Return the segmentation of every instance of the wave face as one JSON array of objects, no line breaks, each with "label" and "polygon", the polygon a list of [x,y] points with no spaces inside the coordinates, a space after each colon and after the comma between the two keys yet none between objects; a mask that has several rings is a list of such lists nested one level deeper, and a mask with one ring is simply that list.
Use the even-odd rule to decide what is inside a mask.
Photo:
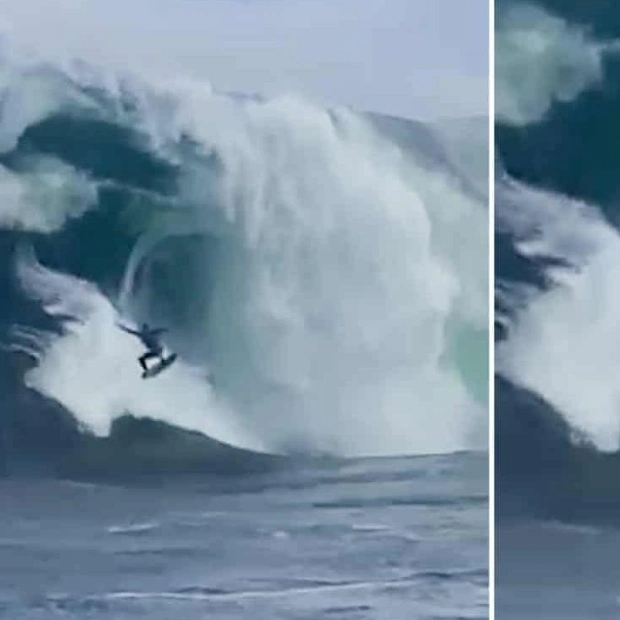
[{"label": "wave face", "polygon": [[[23,377],[27,386],[70,410],[83,430],[105,438],[118,418],[127,414],[198,432],[234,446],[270,453],[325,452],[340,455],[374,455],[446,452],[484,445],[487,369],[487,272],[486,147],[465,148],[473,133],[485,136],[485,120],[439,127],[320,108],[291,96],[268,100],[220,94],[202,83],[148,84],[131,77],[113,77],[90,66],[18,61],[7,55],[0,71],[0,225],[13,236],[12,253],[20,293],[39,306],[52,323],[29,324],[22,315],[13,324],[8,347],[36,360]],[[145,322],[169,327],[166,345],[179,354],[181,360],[154,381],[141,381],[138,371],[139,344],[115,325]]]},{"label": "wave face", "polygon": [[[620,360],[615,344],[620,298],[617,293],[620,248],[617,205],[617,112],[620,101],[620,58],[617,43],[620,32],[620,13],[611,7],[594,9],[581,3],[548,2],[535,4],[502,3],[498,37],[499,70],[505,69],[504,84],[510,82],[508,67],[536,66],[541,80],[524,91],[512,109],[524,113],[510,114],[500,109],[497,120],[498,172],[496,181],[497,247],[496,324],[498,386],[497,417],[500,490],[526,495],[526,503],[553,515],[602,518],[607,508],[618,515],[618,508],[611,499],[611,480],[616,477],[620,444],[620,393],[617,380]],[[530,458],[523,462],[524,445]]]}]

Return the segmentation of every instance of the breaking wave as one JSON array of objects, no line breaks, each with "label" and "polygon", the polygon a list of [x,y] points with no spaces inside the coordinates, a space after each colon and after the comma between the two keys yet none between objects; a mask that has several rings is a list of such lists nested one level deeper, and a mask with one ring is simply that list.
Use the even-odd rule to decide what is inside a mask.
[{"label": "breaking wave", "polygon": [[[0,226],[12,236],[11,255],[21,292],[42,308],[52,324],[13,321],[8,348],[27,354],[34,361],[23,377],[26,385],[69,410],[83,430],[104,438],[122,415],[146,418],[204,434],[231,445],[270,453],[325,452],[340,455],[374,455],[443,452],[484,446],[487,384],[487,239],[485,119],[438,127],[401,120],[359,115],[344,109],[326,110],[292,96],[267,100],[222,94],[201,83],[156,84],[107,74],[83,63],[19,62],[5,52],[0,70]],[[138,371],[139,344],[116,326],[146,321],[169,327],[166,344],[181,360],[154,381],[142,381]]]}]

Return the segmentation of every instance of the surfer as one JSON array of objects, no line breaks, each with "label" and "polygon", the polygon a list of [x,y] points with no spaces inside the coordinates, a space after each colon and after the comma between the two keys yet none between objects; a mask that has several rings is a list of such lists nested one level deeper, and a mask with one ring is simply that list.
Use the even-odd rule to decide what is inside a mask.
[{"label": "surfer", "polygon": [[120,324],[118,325],[122,330],[139,338],[147,350],[138,360],[145,373],[148,369],[146,362],[150,359],[159,358],[160,363],[164,364],[163,347],[159,339],[162,333],[166,332],[167,328],[152,328],[147,323],[143,323],[140,330],[133,330]]}]

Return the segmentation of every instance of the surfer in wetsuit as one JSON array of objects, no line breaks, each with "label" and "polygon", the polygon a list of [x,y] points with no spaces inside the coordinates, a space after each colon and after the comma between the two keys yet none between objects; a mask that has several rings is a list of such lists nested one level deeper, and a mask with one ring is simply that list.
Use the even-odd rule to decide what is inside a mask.
[{"label": "surfer in wetsuit", "polygon": [[118,325],[122,330],[139,338],[147,350],[143,355],[138,358],[139,363],[145,372],[148,368],[146,363],[148,359],[159,358],[160,362],[164,362],[163,353],[163,347],[159,339],[162,333],[168,330],[164,328],[151,328],[147,323],[143,323],[140,330],[133,330],[120,324]]}]

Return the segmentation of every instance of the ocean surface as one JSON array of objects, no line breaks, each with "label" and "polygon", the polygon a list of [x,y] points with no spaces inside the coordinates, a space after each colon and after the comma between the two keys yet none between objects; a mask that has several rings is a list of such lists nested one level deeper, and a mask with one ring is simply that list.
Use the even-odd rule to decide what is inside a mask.
[{"label": "ocean surface", "polygon": [[0,482],[0,617],[8,620],[91,619],[247,618],[294,619],[479,619],[488,618],[487,460],[485,455],[461,454],[448,456],[355,460],[343,462],[288,462],[275,472],[221,477],[203,476],[197,481],[164,480],[155,485],[92,484],[57,480],[10,479]]},{"label": "ocean surface", "polygon": [[500,524],[496,532],[496,556],[499,560],[496,566],[496,618],[504,620],[520,620],[528,618],[543,618],[547,620],[561,620],[610,619],[617,618],[620,611],[620,567],[618,561],[620,550],[620,531],[616,528],[569,524],[551,520],[522,520]]},{"label": "ocean surface", "polygon": [[620,462],[620,357],[617,342],[620,297],[617,293],[620,271],[620,228],[617,133],[620,104],[620,58],[617,44],[620,33],[620,12],[616,3],[544,0],[528,3],[500,0],[497,5],[496,230],[496,495],[498,503],[496,610],[498,619],[546,618],[591,619],[618,617],[618,555],[620,512],[617,485]]}]

